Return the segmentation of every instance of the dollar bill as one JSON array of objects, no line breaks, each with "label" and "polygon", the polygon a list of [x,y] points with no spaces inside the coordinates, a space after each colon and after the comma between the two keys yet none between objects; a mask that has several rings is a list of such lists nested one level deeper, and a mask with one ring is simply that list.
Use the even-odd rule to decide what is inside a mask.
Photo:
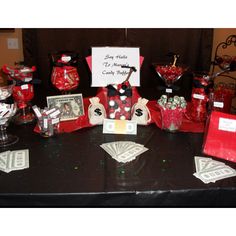
[{"label": "dollar bill", "polygon": [[193,175],[202,181],[207,184],[210,183],[214,183],[217,181],[222,179],[236,176],[236,171],[232,168],[226,165],[222,162],[213,160],[214,159],[203,157],[196,156],[194,157],[195,161],[196,171]]},{"label": "dollar bill", "polygon": [[103,133],[110,134],[122,134],[137,135],[137,121],[125,120],[118,120],[108,119],[104,119],[103,124]]},{"label": "dollar bill", "polygon": [[8,157],[10,153],[10,151],[8,151],[0,153],[0,170],[6,172],[7,160]]},{"label": "dollar bill", "polygon": [[119,162],[125,163],[133,160],[139,155],[148,150],[144,145],[129,141],[119,141],[115,142],[105,143],[101,145],[100,145],[112,158]]},{"label": "dollar bill", "polygon": [[0,153],[0,170],[5,172],[8,173],[12,171],[25,169],[28,168],[29,168],[29,150],[27,149],[22,149],[24,150],[9,151],[5,151],[7,152]]},{"label": "dollar bill", "polygon": [[227,178],[236,176],[236,171],[230,167],[226,166],[221,166],[223,167],[219,167],[216,169],[206,171],[198,172],[200,173],[195,173],[194,175],[205,183],[209,183],[212,182],[214,183],[219,180]]}]

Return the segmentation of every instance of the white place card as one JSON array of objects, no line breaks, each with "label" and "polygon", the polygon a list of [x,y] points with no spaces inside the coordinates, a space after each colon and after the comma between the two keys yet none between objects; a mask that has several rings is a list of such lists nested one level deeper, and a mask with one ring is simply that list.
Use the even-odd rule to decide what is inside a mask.
[{"label": "white place card", "polygon": [[224,118],[219,118],[219,124],[218,129],[220,130],[232,132],[236,132],[236,120]]},{"label": "white place card", "polygon": [[215,102],[214,101],[213,106],[219,108],[223,108],[224,107],[224,103],[222,102]]},{"label": "white place card", "polygon": [[172,89],[170,88],[166,88],[166,93],[172,93]]},{"label": "white place card", "polygon": [[198,100],[202,100],[206,97],[204,95],[198,94],[193,94],[193,98],[200,99]]}]

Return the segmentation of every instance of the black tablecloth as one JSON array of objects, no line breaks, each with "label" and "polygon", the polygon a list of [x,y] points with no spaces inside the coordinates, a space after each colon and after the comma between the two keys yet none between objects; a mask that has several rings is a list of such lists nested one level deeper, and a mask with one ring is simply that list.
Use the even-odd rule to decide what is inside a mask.
[{"label": "black tablecloth", "polygon": [[[30,168],[9,173],[0,172],[0,206],[64,206],[68,207],[81,206],[156,206],[175,206],[179,207],[212,206],[236,206],[236,177],[220,180],[215,183],[205,184],[192,175],[195,171],[194,155],[202,155],[202,146],[203,134],[185,133],[169,133],[161,130],[154,125],[146,126],[139,126],[137,135],[109,135],[102,134],[102,126],[82,129],[72,133],[61,134],[52,138],[44,138],[33,132],[33,125],[14,126],[10,125],[9,132],[16,134],[21,138],[18,143],[5,149],[0,149],[1,152],[7,150],[29,149],[30,157]],[[125,164],[119,163],[113,159],[99,146],[103,143],[120,140],[133,141],[145,145],[149,150],[141,155],[136,160]],[[236,163],[224,161],[229,166],[236,168]]]}]

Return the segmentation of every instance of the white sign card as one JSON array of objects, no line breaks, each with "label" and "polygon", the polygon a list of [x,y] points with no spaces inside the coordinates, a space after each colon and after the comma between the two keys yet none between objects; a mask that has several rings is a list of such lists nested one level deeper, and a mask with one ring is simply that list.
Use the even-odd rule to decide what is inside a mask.
[{"label": "white sign card", "polygon": [[92,47],[92,87],[104,87],[110,84],[119,84],[123,82],[127,77],[129,73],[130,69],[128,68],[123,68],[120,66],[126,66],[135,67],[137,71],[132,73],[129,81],[132,86],[140,86],[140,55],[139,48],[117,47]]}]

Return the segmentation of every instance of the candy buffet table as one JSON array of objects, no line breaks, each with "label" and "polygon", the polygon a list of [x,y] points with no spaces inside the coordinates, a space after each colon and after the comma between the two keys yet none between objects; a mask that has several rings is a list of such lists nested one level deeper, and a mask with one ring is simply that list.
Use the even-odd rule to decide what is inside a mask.
[{"label": "candy buffet table", "polygon": [[[34,125],[20,126],[10,125],[9,132],[19,135],[20,141],[9,148],[0,150],[15,150],[28,148],[30,155],[30,168],[9,173],[0,172],[0,206],[4,207],[11,206],[33,206],[37,207],[42,206],[64,206],[68,207],[81,206],[199,206],[236,206],[236,177],[220,180],[215,183],[205,184],[192,175],[195,171],[194,156],[201,155],[201,149],[203,134],[184,133],[172,134],[161,130],[154,124],[147,127],[138,127],[138,136],[120,135],[102,135],[102,127],[87,128],[72,133],[62,134],[50,139],[45,139],[32,132]],[[120,140],[133,141],[145,145],[149,150],[141,155],[135,161],[125,164],[119,163],[112,159],[99,145],[103,143]],[[229,166],[236,168],[236,164],[224,161]]]}]

